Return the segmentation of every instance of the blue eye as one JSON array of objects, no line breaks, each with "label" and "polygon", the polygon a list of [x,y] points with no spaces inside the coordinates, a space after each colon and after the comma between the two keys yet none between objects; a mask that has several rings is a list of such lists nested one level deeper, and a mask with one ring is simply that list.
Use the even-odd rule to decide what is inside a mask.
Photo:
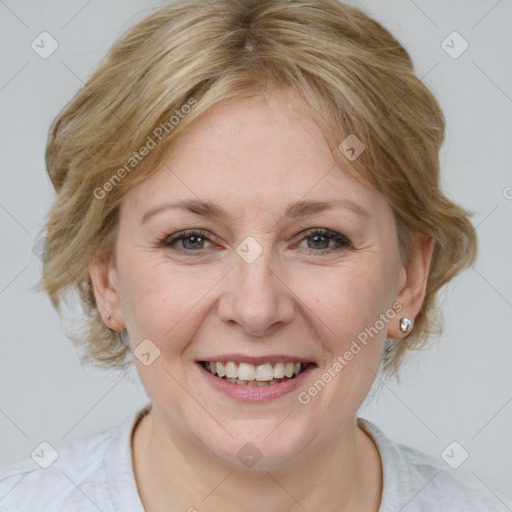
[{"label": "blue eye", "polygon": [[[307,241],[308,246],[307,248],[319,253],[329,253],[332,251],[344,249],[353,247],[351,243],[344,235],[327,229],[315,228],[302,234],[302,239]],[[334,244],[330,243],[334,241]]]},{"label": "blue eye", "polygon": [[[310,253],[315,253],[319,255],[354,247],[344,235],[324,228],[314,228],[301,234],[300,241],[307,241],[307,249],[311,249]],[[199,229],[183,231],[167,237],[161,240],[161,246],[181,252],[191,253],[195,252],[200,253],[210,248],[207,244],[212,244],[208,232]]]},{"label": "blue eye", "polygon": [[208,234],[202,230],[186,230],[188,231],[181,232],[166,238],[162,242],[163,245],[170,248],[176,246],[181,241],[181,247],[177,247],[178,250],[191,251],[199,251],[205,249],[204,244],[209,241]]}]

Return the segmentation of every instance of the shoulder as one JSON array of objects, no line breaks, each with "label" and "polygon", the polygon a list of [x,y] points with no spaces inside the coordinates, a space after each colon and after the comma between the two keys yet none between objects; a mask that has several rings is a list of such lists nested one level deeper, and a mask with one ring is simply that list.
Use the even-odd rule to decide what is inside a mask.
[{"label": "shoulder", "polygon": [[0,509],[4,511],[55,510],[88,510],[84,505],[87,496],[103,510],[107,510],[99,502],[103,502],[106,489],[105,480],[104,455],[116,433],[114,428],[94,435],[86,439],[55,449],[49,444],[42,444],[33,454],[34,459],[28,459],[12,466],[0,473]]},{"label": "shoulder", "polygon": [[[5,512],[24,512],[73,510],[77,512],[102,510],[104,512],[114,512],[114,500],[111,495],[113,480],[125,478],[124,483],[133,484],[129,479],[133,474],[131,464],[130,435],[134,422],[134,417],[130,416],[118,427],[107,429],[81,440],[72,442],[56,448],[47,443],[43,443],[33,452],[32,457],[0,471],[0,511]],[[135,421],[141,412],[135,416]]]},{"label": "shoulder", "polygon": [[386,437],[378,427],[367,420],[358,417],[358,425],[374,440],[381,458],[383,474],[383,486],[382,503],[379,512],[389,512],[403,509],[409,512],[429,511],[434,508],[448,512],[469,512],[473,511],[504,512],[512,509],[512,499],[503,495],[472,474],[460,469],[452,469],[439,456],[439,460],[414,448],[397,443]]}]

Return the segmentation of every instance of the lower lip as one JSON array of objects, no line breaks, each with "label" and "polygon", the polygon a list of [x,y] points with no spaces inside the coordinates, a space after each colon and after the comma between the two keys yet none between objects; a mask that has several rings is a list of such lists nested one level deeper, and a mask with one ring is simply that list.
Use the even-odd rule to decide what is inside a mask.
[{"label": "lower lip", "polygon": [[294,378],[269,386],[242,385],[234,384],[212,374],[203,367],[201,363],[197,363],[201,373],[209,384],[215,389],[234,399],[245,402],[251,402],[255,403],[269,401],[273,400],[290,393],[300,386],[308,376],[310,372],[314,369],[313,365],[310,366],[300,374]]}]

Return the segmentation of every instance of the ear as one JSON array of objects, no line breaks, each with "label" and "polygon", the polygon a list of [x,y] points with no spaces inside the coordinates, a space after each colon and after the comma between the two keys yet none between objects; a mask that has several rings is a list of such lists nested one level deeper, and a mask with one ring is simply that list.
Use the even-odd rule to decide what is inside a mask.
[{"label": "ear", "polygon": [[106,326],[111,330],[119,332],[123,330],[126,325],[122,313],[119,299],[117,273],[115,268],[111,262],[96,257],[91,260],[88,266],[88,270],[92,283],[98,311]]},{"label": "ear", "polygon": [[402,308],[394,321],[389,324],[388,331],[388,337],[394,339],[399,339],[407,337],[410,333],[404,333],[399,329],[400,319],[406,317],[413,321],[420,311],[425,297],[430,265],[432,258],[434,246],[433,239],[425,235],[416,235],[413,244],[413,252],[409,264],[402,269],[397,297],[395,301],[401,304]]}]

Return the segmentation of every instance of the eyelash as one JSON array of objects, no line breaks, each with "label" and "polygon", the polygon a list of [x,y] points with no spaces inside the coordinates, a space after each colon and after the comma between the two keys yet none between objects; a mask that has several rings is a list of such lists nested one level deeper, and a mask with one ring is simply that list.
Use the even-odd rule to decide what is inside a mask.
[{"label": "eyelash", "polygon": [[[323,236],[335,241],[338,246],[330,247],[324,250],[320,250],[310,249],[310,254],[312,253],[316,255],[329,254],[336,251],[353,248],[352,244],[348,238],[341,234],[324,228],[314,228],[301,233],[300,241],[316,236]],[[196,236],[211,243],[208,232],[200,229],[192,229],[180,232],[173,235],[167,236],[160,241],[160,245],[166,248],[173,248],[179,241]],[[176,248],[177,251],[190,254],[196,252],[198,257],[207,249],[189,250],[190,249]]]}]

